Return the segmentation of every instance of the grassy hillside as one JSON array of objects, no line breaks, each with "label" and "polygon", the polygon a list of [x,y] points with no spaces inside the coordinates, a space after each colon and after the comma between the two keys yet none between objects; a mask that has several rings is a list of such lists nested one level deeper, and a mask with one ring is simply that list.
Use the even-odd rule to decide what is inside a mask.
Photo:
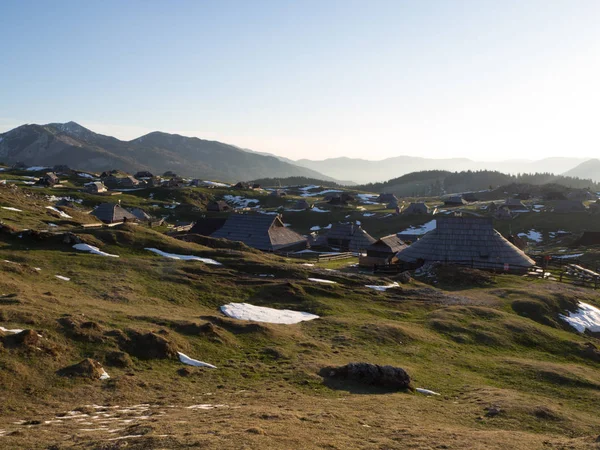
[{"label": "grassy hillside", "polygon": [[[440,275],[435,283],[431,280],[413,281],[382,293],[365,286],[392,283],[342,263],[306,265],[304,261],[260,253],[242,245],[204,239],[206,246],[182,241],[140,225],[88,230],[78,228],[85,213],[58,226],[55,233],[24,233],[17,230],[47,227],[46,195],[59,189],[81,196],[82,208],[88,208],[98,199],[78,192],[76,186],[50,189],[0,187],[0,206],[17,205],[22,213],[0,208],[2,222],[12,224],[0,234],[0,327],[31,329],[26,338],[0,332],[0,444],[5,448],[201,448],[490,448],[490,444],[507,448],[595,448],[600,383],[598,339],[577,334],[558,317],[581,301],[600,306],[600,298],[594,290],[508,275],[473,277],[459,285]],[[412,390],[395,391],[322,377],[324,367],[344,365],[354,361],[401,366],[411,375],[413,388],[427,388],[442,395],[426,396]],[[170,211],[174,200],[191,213],[210,197],[227,196],[227,189],[134,191],[119,196],[124,204],[157,205],[158,211]],[[265,324],[226,318],[218,308],[233,301],[318,314],[319,319],[294,325]],[[283,217],[302,229],[317,219],[326,223],[350,213],[361,215],[370,228],[390,229],[430,219],[401,216],[377,219],[355,209],[332,208],[329,213],[285,212]],[[98,361],[111,377],[105,380],[61,376],[65,368],[86,358]],[[144,249],[151,247],[168,252],[214,259],[223,265],[166,259]],[[243,190],[243,195],[255,195],[266,209],[287,205],[294,201]],[[74,250],[73,237],[120,258],[103,257]],[[177,351],[214,365],[217,369],[186,366],[177,360]],[[310,277],[337,281],[333,285],[308,281]],[[366,205],[377,214],[382,205]],[[66,244],[64,231],[73,233]]]}]

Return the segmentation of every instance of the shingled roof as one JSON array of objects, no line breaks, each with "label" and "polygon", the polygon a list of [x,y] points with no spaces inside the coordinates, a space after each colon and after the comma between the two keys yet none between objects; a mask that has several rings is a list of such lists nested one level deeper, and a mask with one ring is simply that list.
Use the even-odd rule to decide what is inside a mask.
[{"label": "shingled roof", "polygon": [[405,214],[429,214],[429,209],[426,204],[421,202],[420,203],[416,203],[412,202],[403,212]]},{"label": "shingled roof", "polygon": [[439,262],[467,264],[472,264],[474,268],[504,270],[505,264],[509,264],[509,270],[520,272],[524,271],[535,264],[533,260],[503,237],[500,233],[493,229],[493,222],[491,218],[462,217],[441,217],[437,219],[436,228],[425,235],[419,240],[397,254],[397,258],[401,261],[411,263],[421,260],[427,262]]},{"label": "shingled roof", "polygon": [[374,254],[395,254],[407,247],[407,245],[396,235],[391,235],[382,237],[366,248],[367,252],[367,255]]},{"label": "shingled roof", "polygon": [[365,249],[377,240],[371,236],[358,225],[351,223],[335,223],[326,235],[328,245],[334,247],[339,247],[346,251],[360,251]]},{"label": "shingled roof", "polygon": [[94,209],[91,214],[93,215],[103,222],[108,224],[124,222],[126,220],[137,220],[136,216],[131,213],[122,207],[118,204],[108,203],[103,203]]},{"label": "shingled roof", "polygon": [[234,241],[239,241],[251,247],[265,251],[275,251],[285,249],[303,249],[307,247],[307,239],[288,228],[284,225],[279,215],[275,216],[271,215],[257,214],[231,214],[221,229],[212,234],[211,237],[218,238],[223,238]]}]

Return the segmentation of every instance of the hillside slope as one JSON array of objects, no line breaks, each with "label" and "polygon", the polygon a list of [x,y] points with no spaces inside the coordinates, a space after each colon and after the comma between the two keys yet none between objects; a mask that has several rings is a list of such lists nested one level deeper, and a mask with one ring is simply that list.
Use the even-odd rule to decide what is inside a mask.
[{"label": "hillside slope", "polygon": [[582,178],[588,178],[593,180],[596,182],[600,182],[600,159],[591,159],[582,163],[570,170],[564,173],[565,176],[568,176]]},{"label": "hillside slope", "polygon": [[0,160],[5,163],[12,164],[20,161],[26,164],[52,166],[58,164],[64,164],[84,170],[99,172],[116,168],[130,172],[145,170],[162,173],[168,170],[184,176],[191,176],[232,182],[267,177],[303,176],[331,181],[336,181],[311,169],[297,166],[270,156],[245,151],[234,146],[215,141],[211,141],[158,132],[154,132],[130,141],[122,141],[116,138],[95,133],[73,122],[63,124],[31,125],[23,125],[0,135]]}]

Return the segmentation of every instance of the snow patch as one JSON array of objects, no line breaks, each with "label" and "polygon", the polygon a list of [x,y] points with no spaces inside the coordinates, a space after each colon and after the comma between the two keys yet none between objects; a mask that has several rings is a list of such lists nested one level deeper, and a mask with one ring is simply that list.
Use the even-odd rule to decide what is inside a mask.
[{"label": "snow patch", "polygon": [[213,365],[194,359],[180,352],[177,352],[179,357],[179,359],[182,363],[193,366],[198,367],[204,367],[216,369],[217,367]]},{"label": "snow patch", "polygon": [[574,313],[568,311],[568,315],[560,315],[560,318],[564,320],[579,332],[584,333],[586,329],[592,332],[600,332],[600,309],[592,305],[580,302],[578,304],[579,310]]},{"label": "snow patch", "polygon": [[249,204],[260,204],[259,200],[255,199],[251,199],[240,196],[236,196],[227,194],[229,195],[224,195],[223,198],[226,202],[230,203],[237,207],[241,207],[246,208],[250,207]]},{"label": "snow patch", "polygon": [[155,248],[146,248],[144,249],[155,253],[159,255],[170,259],[181,260],[190,260],[199,261],[207,264],[218,265],[222,264],[210,258],[204,258],[196,256],[190,255],[183,255],[175,254],[164,252]]},{"label": "snow patch", "polygon": [[384,292],[388,289],[389,289],[401,286],[396,282],[393,283],[388,285],[383,286],[375,285],[366,285],[365,287],[376,290],[377,291]]},{"label": "snow patch", "polygon": [[309,282],[310,281],[327,284],[337,284],[337,282],[329,280],[322,279],[316,278],[308,278]]},{"label": "snow patch", "polygon": [[425,395],[434,396],[439,396],[440,394],[430,390],[422,388],[416,388],[416,390],[417,392]]},{"label": "snow patch", "polygon": [[532,229],[524,233],[519,233],[518,236],[520,237],[524,237],[528,239],[536,242],[539,243],[543,241],[542,233],[535,230],[536,229]]},{"label": "snow patch", "polygon": [[77,250],[89,252],[98,255],[117,258],[120,256],[118,255],[109,254],[99,250],[99,248],[87,244],[79,243],[81,244],[76,244],[72,246]]},{"label": "snow patch", "polygon": [[55,275],[55,277],[61,280],[66,281],[70,281],[70,278],[63,276],[59,275]]},{"label": "snow patch", "polygon": [[16,334],[17,334],[21,332],[25,330],[21,329],[8,329],[4,327],[0,326],[0,331],[7,333]]},{"label": "snow patch", "polygon": [[305,312],[296,311],[284,309],[282,310],[266,307],[261,307],[246,303],[231,303],[226,305],[221,306],[221,311],[227,316],[235,319],[252,321],[269,323],[286,324],[293,324],[305,321],[317,319],[319,316]]},{"label": "snow patch", "polygon": [[425,234],[435,229],[436,227],[436,220],[434,219],[422,225],[418,226],[412,226],[404,230],[397,234],[415,234],[420,235]]},{"label": "snow patch", "polygon": [[12,207],[2,207],[2,209],[9,210],[9,211],[22,212],[22,210]]},{"label": "snow patch", "polygon": [[72,218],[71,216],[56,208],[57,207],[50,206],[46,206],[46,209],[48,209],[58,213],[61,216],[59,217],[68,218]]}]

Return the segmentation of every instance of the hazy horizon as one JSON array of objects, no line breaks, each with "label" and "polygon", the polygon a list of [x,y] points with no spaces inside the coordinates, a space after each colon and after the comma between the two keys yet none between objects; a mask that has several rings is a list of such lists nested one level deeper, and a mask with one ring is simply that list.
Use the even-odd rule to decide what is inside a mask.
[{"label": "hazy horizon", "polygon": [[10,69],[0,78],[0,129],[6,131],[21,124],[75,121],[96,132],[128,140],[155,130],[218,141],[295,160],[344,157],[377,160],[403,155],[438,159],[465,158],[478,161],[537,160],[549,157],[596,158],[600,144],[595,112],[599,103],[600,55],[600,3],[595,1],[453,1],[434,0],[430,2],[346,1],[281,3],[276,1],[199,3],[115,2],[95,4],[7,1],[2,6],[3,24],[0,34],[3,64]]}]

